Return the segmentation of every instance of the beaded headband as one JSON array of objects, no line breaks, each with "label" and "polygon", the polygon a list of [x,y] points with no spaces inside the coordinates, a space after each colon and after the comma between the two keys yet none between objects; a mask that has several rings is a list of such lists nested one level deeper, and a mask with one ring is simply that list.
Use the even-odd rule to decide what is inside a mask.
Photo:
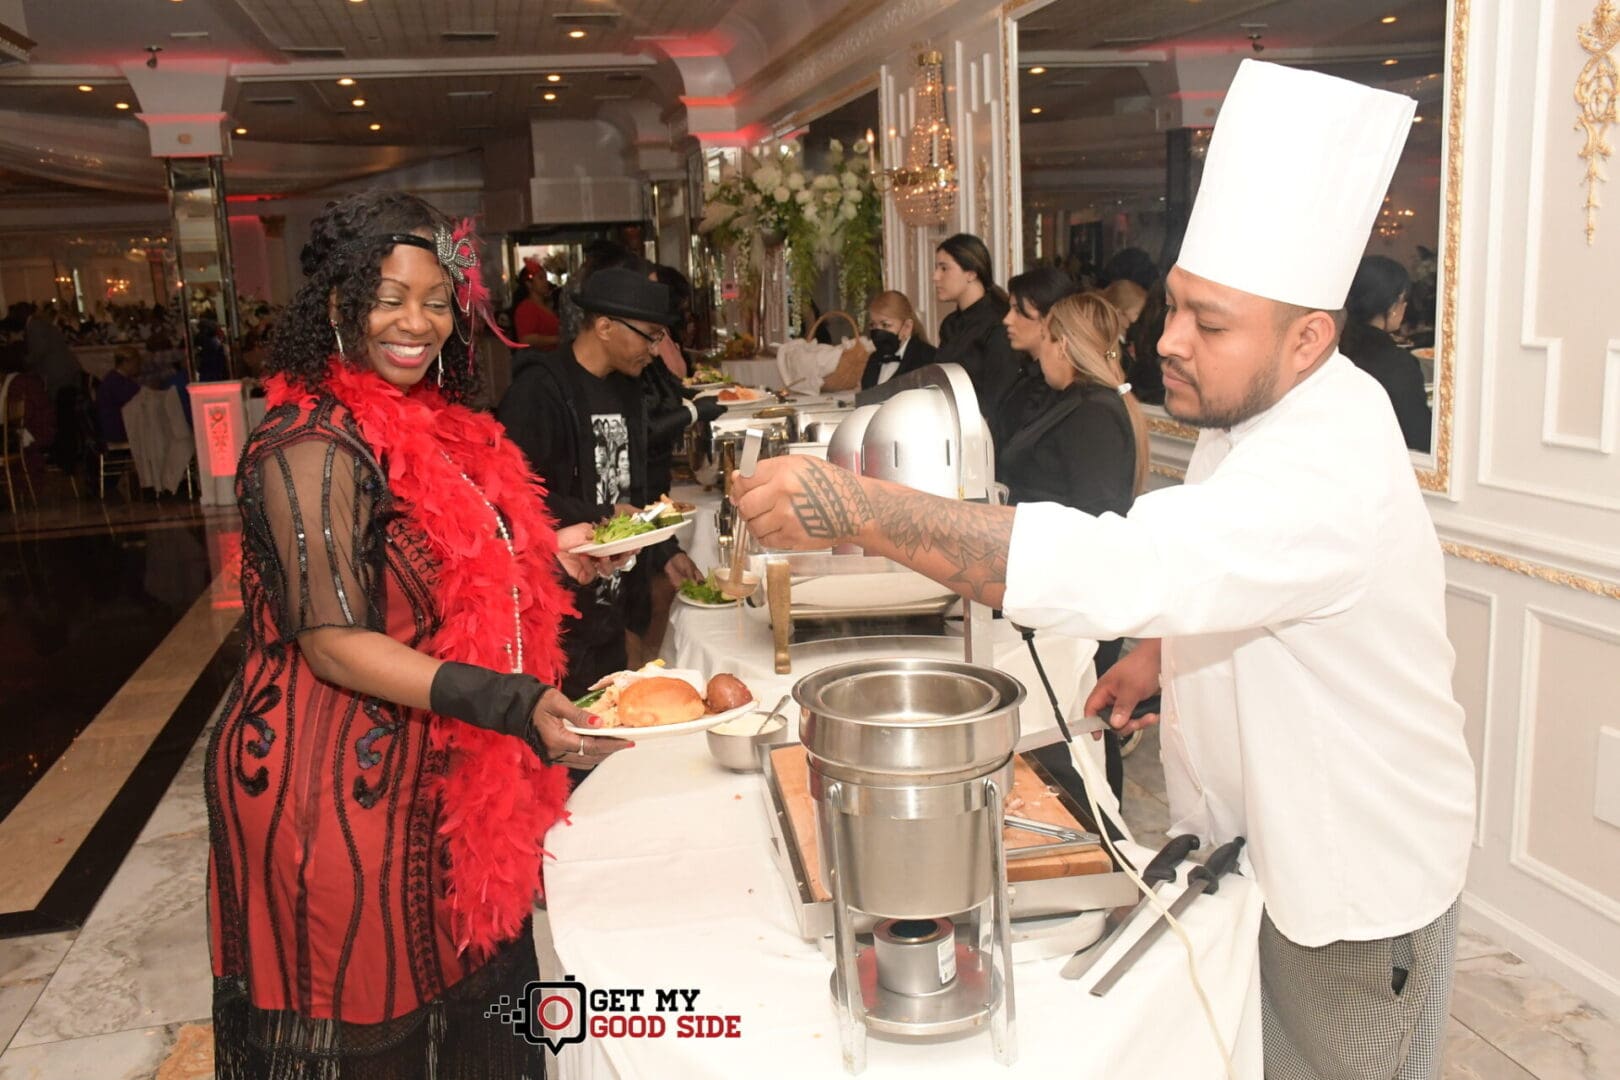
[{"label": "beaded headband", "polygon": [[392,233],[366,239],[413,246],[432,253],[451,280],[457,308],[465,318],[465,330],[461,319],[457,321],[457,333],[468,346],[469,367],[474,364],[474,315],[511,349],[527,347],[509,339],[494,322],[489,305],[489,291],[483,280],[476,236],[471,218],[463,218],[452,230],[436,224],[432,240],[413,233]]}]

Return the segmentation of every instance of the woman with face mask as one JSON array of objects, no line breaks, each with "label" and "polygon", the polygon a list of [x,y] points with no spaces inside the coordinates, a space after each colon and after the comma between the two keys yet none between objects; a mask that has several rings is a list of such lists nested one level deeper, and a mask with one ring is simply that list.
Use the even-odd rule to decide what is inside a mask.
[{"label": "woman with face mask", "polygon": [[903,292],[888,290],[874,296],[868,306],[868,336],[874,348],[862,376],[861,389],[867,389],[935,362],[936,350],[918,331],[916,314],[908,297]]}]

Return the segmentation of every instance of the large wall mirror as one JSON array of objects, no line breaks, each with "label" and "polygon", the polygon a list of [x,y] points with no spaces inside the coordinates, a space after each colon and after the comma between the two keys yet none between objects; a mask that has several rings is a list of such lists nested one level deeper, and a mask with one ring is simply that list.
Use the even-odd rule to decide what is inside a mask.
[{"label": "large wall mirror", "polygon": [[1412,132],[1366,252],[1371,258],[1343,350],[1377,352],[1370,365],[1387,371],[1394,358],[1416,370],[1396,367],[1392,405],[1401,417],[1420,482],[1429,490],[1446,490],[1449,480],[1460,156],[1459,140],[1467,0],[1009,0],[1009,58],[1016,66],[1019,215],[1014,244],[1019,270],[1056,264],[1089,286],[1129,279],[1139,288],[1116,292],[1142,304],[1129,338],[1134,364],[1131,380],[1149,407],[1156,435],[1190,439],[1196,434],[1151,405],[1162,398],[1154,346],[1162,320],[1162,275],[1174,262],[1198,185],[1211,129],[1236,66],[1247,56],[1315,70],[1409,95],[1419,102]]}]

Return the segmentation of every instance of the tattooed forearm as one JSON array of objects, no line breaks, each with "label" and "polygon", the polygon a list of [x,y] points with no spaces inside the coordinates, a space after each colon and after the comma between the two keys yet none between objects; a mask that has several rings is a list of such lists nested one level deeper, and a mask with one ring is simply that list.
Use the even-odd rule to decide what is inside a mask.
[{"label": "tattooed forearm", "polygon": [[868,481],[862,495],[869,507],[879,542],[866,546],[870,554],[886,554],[975,601],[1000,606],[1005,591],[1008,558],[1014,519],[1014,509],[941,498],[891,484]]},{"label": "tattooed forearm", "polygon": [[802,490],[790,496],[790,505],[806,535],[812,539],[836,542],[852,539],[872,517],[872,509],[857,477],[848,472],[815,462],[801,476]]}]

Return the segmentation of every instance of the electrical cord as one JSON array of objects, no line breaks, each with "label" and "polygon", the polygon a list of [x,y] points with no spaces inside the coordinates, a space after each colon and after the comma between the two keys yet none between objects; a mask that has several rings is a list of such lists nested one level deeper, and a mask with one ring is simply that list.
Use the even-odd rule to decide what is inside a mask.
[{"label": "electrical cord", "polygon": [[1192,941],[1178,919],[1170,914],[1169,906],[1146,883],[1130,863],[1118,851],[1108,829],[1103,827],[1103,814],[1095,796],[1096,785],[1100,782],[1106,785],[1106,778],[1096,776],[1096,764],[1089,752],[1072,753],[1073,738],[1063,717],[1054,688],[1044,669],[1034,643],[1035,629],[1018,627],[1025,641],[1050,703],[1054,716],[1082,776],[1091,814],[1098,827],[1098,834],[1116,863],[1141,892],[1152,909],[1161,917],[1183,946],[1194,991],[1222,1059],[1229,1080],[1237,1080],[1234,1062],[1224,1039],[1199,973]]}]

